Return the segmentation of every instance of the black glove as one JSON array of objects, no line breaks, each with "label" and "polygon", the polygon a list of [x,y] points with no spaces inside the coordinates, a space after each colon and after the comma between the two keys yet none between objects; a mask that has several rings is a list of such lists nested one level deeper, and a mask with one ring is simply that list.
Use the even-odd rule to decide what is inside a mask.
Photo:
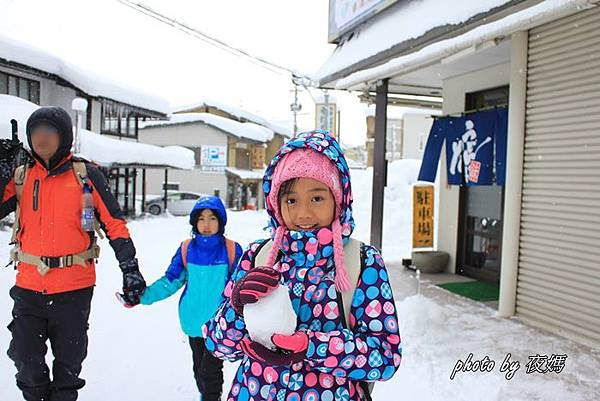
[{"label": "black glove", "polygon": [[123,273],[123,290],[125,301],[132,306],[139,304],[141,295],[146,287],[146,283],[138,267],[138,261],[136,257],[120,263],[119,266]]}]

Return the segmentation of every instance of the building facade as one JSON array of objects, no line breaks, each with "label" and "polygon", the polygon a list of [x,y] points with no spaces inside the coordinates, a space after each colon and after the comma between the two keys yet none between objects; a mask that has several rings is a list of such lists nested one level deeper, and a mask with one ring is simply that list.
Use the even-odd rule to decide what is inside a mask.
[{"label": "building facade", "polygon": [[[449,169],[444,145],[440,154],[438,184],[440,211],[435,248],[451,255],[446,271],[500,284],[499,314],[506,317],[514,315],[531,324],[594,346],[600,345],[600,225],[600,117],[600,9],[596,1],[574,1],[569,2],[547,1],[508,1],[493,9],[474,11],[459,24],[433,26],[418,38],[403,40],[402,36],[384,52],[366,56],[352,66],[326,65],[327,76],[321,76],[321,85],[343,89],[375,90],[378,95],[375,142],[379,139],[377,131],[385,132],[385,108],[389,94],[442,96],[443,114],[449,116],[472,116],[494,108],[507,110],[506,177],[503,185],[448,185]],[[362,37],[368,37],[385,18],[396,18],[398,25],[407,15],[406,5],[399,2],[375,16],[362,27]]]}]

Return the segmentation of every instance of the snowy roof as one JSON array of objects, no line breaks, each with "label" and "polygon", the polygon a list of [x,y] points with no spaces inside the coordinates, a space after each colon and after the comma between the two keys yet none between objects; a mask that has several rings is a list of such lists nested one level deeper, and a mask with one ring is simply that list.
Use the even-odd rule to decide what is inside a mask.
[{"label": "snowy roof", "polygon": [[[86,130],[81,130],[81,151],[77,154],[104,167],[116,165],[137,165],[163,167],[172,167],[182,169],[194,169],[195,160],[193,151],[183,147],[177,146],[162,147],[130,141],[120,140]],[[20,98],[7,95],[0,95],[0,138],[11,138],[11,132],[10,119],[18,120],[19,132],[19,139],[28,147],[25,129],[27,119],[39,106]]]},{"label": "snowy roof", "polygon": [[476,15],[487,12],[510,1],[504,0],[455,1],[449,8],[447,0],[423,0],[401,2],[380,15],[373,18],[356,29],[352,35],[341,41],[329,58],[315,74],[314,78],[322,84],[328,83],[331,76],[358,63],[389,49],[398,44],[409,40],[421,37],[434,28],[449,25],[454,25],[463,23]]},{"label": "snowy roof", "polygon": [[166,127],[180,124],[201,123],[214,127],[239,138],[243,138],[259,142],[266,142],[272,140],[274,134],[273,130],[257,124],[249,122],[239,122],[235,120],[208,113],[179,113],[171,115],[169,120],[149,121],[142,123],[140,127],[142,129],[158,127]]},{"label": "snowy roof", "polygon": [[225,170],[227,172],[238,177],[243,180],[262,180],[264,176],[264,169],[260,170],[259,169],[251,170],[241,169],[229,167],[226,167]]},{"label": "snowy roof", "polygon": [[190,170],[194,168],[195,164],[195,157],[193,151],[184,147],[178,146],[171,146],[163,147],[132,141],[120,140],[86,130],[81,130],[81,146],[79,155],[100,165],[107,167],[113,165],[131,165],[171,167]]},{"label": "snowy roof", "polygon": [[25,65],[59,77],[70,83],[87,94],[96,97],[102,97],[163,114],[167,114],[171,111],[168,102],[160,97],[146,93],[136,88],[129,87],[128,85],[108,78],[74,64],[46,51],[9,37],[0,34],[0,58]]},{"label": "snowy roof", "polygon": [[336,89],[358,89],[366,83],[387,77],[407,73],[434,63],[438,63],[444,58],[484,43],[488,41],[492,41],[518,31],[524,31],[563,15],[575,12],[584,7],[590,7],[590,0],[548,0],[507,16],[503,18],[487,24],[479,26],[461,35],[431,44],[413,53],[397,57],[381,65],[368,69],[356,72],[336,83]]},{"label": "snowy roof", "polygon": [[209,99],[205,99],[191,104],[172,108],[172,112],[175,113],[192,112],[198,108],[211,107],[217,109],[230,115],[243,122],[247,121],[261,125],[266,127],[278,134],[291,138],[292,134],[291,130],[282,126],[273,123],[264,118],[240,108]]}]

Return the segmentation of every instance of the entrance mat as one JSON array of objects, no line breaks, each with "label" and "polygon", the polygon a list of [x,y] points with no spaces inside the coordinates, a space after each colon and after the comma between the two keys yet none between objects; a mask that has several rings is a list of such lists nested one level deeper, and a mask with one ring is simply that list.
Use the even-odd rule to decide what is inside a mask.
[{"label": "entrance mat", "polygon": [[497,301],[499,298],[499,286],[500,285],[481,281],[474,281],[470,282],[437,284],[438,286],[449,291],[474,300],[482,302],[493,301]]}]

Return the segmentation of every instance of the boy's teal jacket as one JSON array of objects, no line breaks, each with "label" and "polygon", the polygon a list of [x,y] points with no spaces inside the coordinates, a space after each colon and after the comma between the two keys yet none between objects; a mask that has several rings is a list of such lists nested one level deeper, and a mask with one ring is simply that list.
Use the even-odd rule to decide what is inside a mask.
[{"label": "boy's teal jacket", "polygon": [[[164,276],[145,289],[141,299],[141,304],[148,305],[166,298],[178,291],[181,287],[185,287],[179,303],[179,314],[181,326],[185,334],[191,337],[201,337],[201,326],[211,318],[222,301],[222,295],[225,285],[231,278],[231,273],[236,266],[242,254],[242,247],[236,243],[236,251],[234,266],[230,267],[223,233],[224,227],[220,227],[220,233],[207,237],[196,234],[190,242],[187,251],[187,269],[183,263],[181,245],[177,250]],[[226,214],[225,209],[220,199],[212,196],[200,198],[190,215],[198,213],[201,209],[212,209],[219,217],[220,222],[226,222]]]}]

